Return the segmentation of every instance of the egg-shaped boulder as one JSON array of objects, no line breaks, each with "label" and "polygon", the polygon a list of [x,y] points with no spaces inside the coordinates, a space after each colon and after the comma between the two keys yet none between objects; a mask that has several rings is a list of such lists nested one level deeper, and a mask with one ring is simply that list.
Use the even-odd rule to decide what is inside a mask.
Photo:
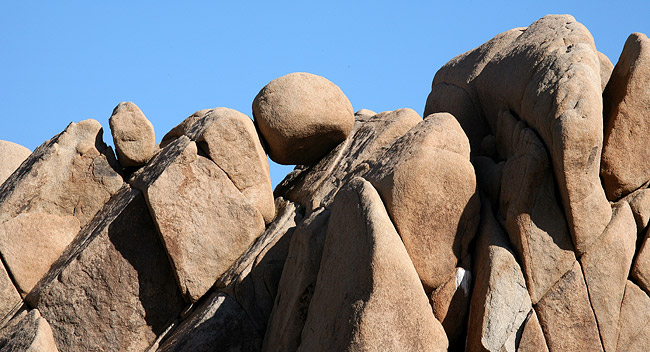
[{"label": "egg-shaped boulder", "polygon": [[252,104],[253,114],[260,133],[266,142],[267,152],[272,160],[280,164],[310,164],[319,160],[336,146],[347,138],[354,125],[354,117],[352,105],[337,85],[323,77],[308,73],[296,72],[274,79],[259,92]]}]

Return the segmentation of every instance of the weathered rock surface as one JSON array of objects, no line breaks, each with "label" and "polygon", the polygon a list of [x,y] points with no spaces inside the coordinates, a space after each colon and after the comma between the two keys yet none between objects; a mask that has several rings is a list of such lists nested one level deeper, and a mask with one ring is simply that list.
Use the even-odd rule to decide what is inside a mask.
[{"label": "weathered rock surface", "polygon": [[98,122],[90,119],[81,122],[70,124],[65,130],[36,149],[20,167],[0,188],[0,248],[6,267],[23,295],[29,292],[35,283],[46,273],[53,261],[57,258],[78,232],[103,206],[123,184],[122,178],[112,167],[111,162],[114,158],[110,149],[101,140],[102,129]]},{"label": "weathered rock surface", "polygon": [[545,147],[532,130],[526,127],[524,122],[519,121],[505,110],[500,116],[497,126],[497,143],[501,152],[507,159],[501,173],[500,214],[505,217],[503,224],[507,232],[521,262],[532,303],[536,304],[543,295],[568,271],[573,267],[575,257],[567,224],[563,213],[555,196],[555,187],[552,172]]},{"label": "weathered rock surface", "polygon": [[429,292],[443,284],[454,271],[458,263],[467,253],[469,243],[475,234],[478,223],[480,203],[478,199],[474,169],[469,161],[469,144],[458,122],[449,114],[435,114],[429,116],[403,136],[398,139],[372,164],[366,176],[379,192],[422,281],[426,291]]},{"label": "weathered rock surface", "polygon": [[308,213],[322,206],[329,206],[337,192],[347,180],[365,173],[368,168],[367,163],[381,155],[392,143],[396,139],[403,135],[423,119],[412,109],[399,109],[375,114],[360,114],[356,115],[354,128],[349,137],[321,160],[313,166],[298,168],[287,176],[276,188],[275,192],[276,196],[282,196],[305,206]]},{"label": "weathered rock surface", "polygon": [[535,311],[531,309],[523,328],[517,349],[518,352],[547,352],[549,351],[539,322]]},{"label": "weathered rock surface", "polygon": [[15,307],[21,303],[21,297],[18,291],[14,285],[6,270],[0,262],[0,328],[1,330],[6,315],[8,315]]},{"label": "weathered rock surface", "polygon": [[238,189],[262,215],[267,224],[275,217],[275,209],[269,169],[268,161],[252,120],[247,116],[235,110],[226,108],[216,108],[197,111],[169,132],[162,140],[160,147],[164,147],[184,134],[197,143],[200,149],[226,173],[228,177]]},{"label": "weathered rock surface", "polygon": [[599,351],[603,350],[595,317],[590,302],[580,264],[576,261],[571,271],[567,272],[536,305],[535,309],[547,342],[550,351]]},{"label": "weathered rock surface", "polygon": [[165,165],[170,156],[161,152],[146,168],[159,169],[159,175],[148,184],[142,187],[153,218],[160,233],[172,263],[181,290],[188,300],[194,302],[204,295],[219,277],[227,270],[264,230],[264,221],[261,215],[237,189],[222,170],[210,160],[198,154],[196,144],[183,136],[167,147],[172,149],[176,147],[180,151],[169,165]]},{"label": "weathered rock surface", "polygon": [[601,52],[597,52],[600,64],[601,90],[602,88],[603,92],[611,77],[614,67],[614,66],[607,56]]},{"label": "weathered rock surface", "polygon": [[532,307],[523,273],[513,253],[509,248],[507,236],[494,217],[489,203],[482,201],[481,218],[475,251],[476,257],[474,264],[475,279],[470,308],[470,313],[467,331],[467,351],[514,351],[516,337]]},{"label": "weathered rock surface", "polygon": [[603,113],[606,122],[602,158],[601,173],[605,190],[609,199],[616,200],[630,193],[650,180],[650,151],[647,147],[647,137],[650,132],[650,96],[647,92],[647,88],[650,83],[650,40],[642,33],[633,33],[627,40],[607,86],[603,94],[604,109]]},{"label": "weathered rock surface", "polygon": [[0,185],[14,172],[31,153],[29,149],[13,142],[5,141],[0,140]]},{"label": "weathered rock surface", "polygon": [[12,326],[4,330],[0,334],[0,350],[5,351],[36,352],[57,352],[58,350],[54,340],[51,327],[45,319],[41,317],[38,310],[34,309],[27,313],[17,322]]},{"label": "weathered rock surface", "polygon": [[631,281],[627,281],[625,288],[625,293],[620,310],[620,320],[617,347],[617,351],[645,351],[650,344],[650,297]]},{"label": "weathered rock surface", "polygon": [[642,188],[634,192],[627,196],[622,200],[628,202],[634,215],[635,220],[638,234],[644,234],[647,228],[650,221],[650,189],[646,188]]},{"label": "weathered rock surface", "polygon": [[630,272],[630,276],[637,281],[635,281],[645,292],[650,294],[650,232],[646,231],[633,263]]},{"label": "weathered rock surface", "polygon": [[177,352],[186,351],[205,352],[218,350],[223,351],[257,351],[261,349],[262,338],[258,332],[243,308],[238,304],[236,300],[224,293],[212,293],[178,328],[167,337],[157,350],[161,352]]},{"label": "weathered rock surface", "polygon": [[[424,115],[438,111],[453,111],[469,136],[471,146],[480,145],[484,137],[494,131],[501,111],[508,110],[526,122],[538,135],[549,151],[564,210],[577,253],[581,256],[600,237],[611,216],[611,210],[600,183],[600,165],[598,157],[601,153],[603,137],[600,63],[593,39],[586,28],[567,15],[548,15],[524,29],[516,29],[500,34],[480,47],[453,59],[436,74]],[[460,102],[437,98],[445,92],[451,90]],[[464,106],[459,110],[454,106]]]},{"label": "weathered rock surface", "polygon": [[38,309],[43,317],[51,324],[57,346],[73,346],[78,350],[141,351],[146,349],[183,308],[184,303],[175,281],[166,253],[147,208],[143,195],[137,190],[125,186],[109,201],[103,211],[85,227],[25,299],[30,306]]},{"label": "weathered rock surface", "polygon": [[295,351],[299,347],[301,336],[314,290],[320,266],[330,212],[324,208],[319,208],[297,226],[293,234],[284,266],[272,312],[269,319],[263,347],[263,351]]},{"label": "weathered rock surface", "polygon": [[620,202],[614,208],[612,220],[604,232],[603,237],[595,247],[580,258],[592,308],[595,314],[603,346],[605,351],[615,351],[618,334],[619,315],[626,284],[635,250],[636,238],[636,224],[631,210],[627,202]]},{"label": "weathered rock surface", "polygon": [[298,71],[275,79],[265,86],[254,99],[252,108],[254,117],[260,132],[268,144],[268,155],[274,161],[281,164],[309,164],[317,161],[337,145],[345,140],[352,130],[354,122],[352,105],[339,87],[323,77]]},{"label": "weathered rock surface", "polygon": [[450,279],[431,293],[430,300],[434,315],[441,323],[449,341],[449,350],[464,350],[467,321],[470,303],[472,279],[471,273],[463,268],[459,267]]},{"label": "weathered rock surface", "polygon": [[118,160],[123,167],[135,167],[143,165],[150,160],[156,151],[154,127],[137,106],[131,102],[122,102],[116,106],[109,120],[109,124],[116,150]]},{"label": "weathered rock surface", "polygon": [[[355,177],[344,190],[338,193],[332,207],[319,274],[298,351],[331,350],[343,351],[370,350],[399,351],[409,350],[432,351],[445,351],[448,343],[441,324],[434,317],[413,265],[394,228],[378,194],[367,181]],[[399,281],[401,285],[393,285]]]}]

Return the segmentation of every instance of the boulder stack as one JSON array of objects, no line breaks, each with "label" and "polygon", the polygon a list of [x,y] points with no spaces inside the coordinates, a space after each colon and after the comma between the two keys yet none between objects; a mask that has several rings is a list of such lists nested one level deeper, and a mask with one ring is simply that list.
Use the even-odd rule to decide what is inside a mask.
[{"label": "boulder stack", "polygon": [[[650,342],[650,180],[645,143],[650,95],[648,38],[638,32],[630,36],[616,65],[598,51],[588,30],[569,15],[548,15],[527,27],[509,30],[444,65],[434,77],[423,118],[411,108],[379,113],[364,108],[353,114],[350,102],[332,82],[309,73],[294,73],[271,81],[253,101],[254,119],[224,107],[196,111],[167,133],[156,148],[152,125],[133,103],[120,103],[109,120],[118,156],[102,140],[102,126],[94,119],[74,123],[32,152],[0,141],[0,159],[7,178],[0,184],[0,350],[14,351],[522,351],[644,351]],[[272,191],[266,153],[276,162],[299,165]]]}]

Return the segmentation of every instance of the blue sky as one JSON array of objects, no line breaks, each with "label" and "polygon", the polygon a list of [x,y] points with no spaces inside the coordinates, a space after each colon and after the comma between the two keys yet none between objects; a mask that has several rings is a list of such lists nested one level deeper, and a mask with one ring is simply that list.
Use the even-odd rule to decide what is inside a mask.
[{"label": "blue sky", "polygon": [[[435,71],[448,60],[487,41],[495,35],[511,28],[525,26],[548,13],[570,13],[590,30],[598,48],[615,63],[629,34],[636,31],[650,34],[650,5],[643,2],[588,2],[573,4],[563,1],[523,2],[427,1],[398,4],[394,1],[242,2],[170,2],[166,1],[100,2],[96,1],[32,2],[2,1],[0,8],[0,140],[9,140],[33,149],[62,130],[70,122],[92,118],[104,125],[104,140],[112,145],[108,123],[113,107],[122,101],[134,101],[154,125],[158,142],[169,129],[197,110],[222,106],[232,108],[251,116],[251,103],[258,91],[271,80],[291,72],[304,71],[324,76],[338,85],[349,98],[355,110],[366,108],[377,112],[405,107],[412,108],[421,114]],[[271,164],[272,184],[277,184],[292,167]]]}]

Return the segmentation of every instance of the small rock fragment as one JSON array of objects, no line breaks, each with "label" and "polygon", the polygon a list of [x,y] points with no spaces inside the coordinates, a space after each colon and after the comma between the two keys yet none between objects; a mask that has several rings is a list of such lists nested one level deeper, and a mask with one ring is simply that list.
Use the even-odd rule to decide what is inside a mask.
[{"label": "small rock fragment", "polygon": [[118,160],[124,168],[142,166],[151,159],[156,149],[154,128],[150,121],[146,118],[140,109],[133,102],[122,102],[116,106],[109,120],[109,124],[116,150]]}]

